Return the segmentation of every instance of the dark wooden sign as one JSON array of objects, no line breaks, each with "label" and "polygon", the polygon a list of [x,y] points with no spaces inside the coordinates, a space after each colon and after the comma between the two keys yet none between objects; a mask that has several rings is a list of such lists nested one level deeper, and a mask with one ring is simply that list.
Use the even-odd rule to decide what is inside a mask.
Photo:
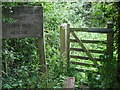
[{"label": "dark wooden sign", "polygon": [[[43,37],[43,8],[40,6],[27,6],[23,7],[19,6],[20,7],[13,7],[10,9],[3,9],[2,12],[4,18],[5,16],[5,21],[2,22],[2,37],[5,38],[18,38],[33,37]],[[6,20],[7,18],[8,20],[8,21]]]}]

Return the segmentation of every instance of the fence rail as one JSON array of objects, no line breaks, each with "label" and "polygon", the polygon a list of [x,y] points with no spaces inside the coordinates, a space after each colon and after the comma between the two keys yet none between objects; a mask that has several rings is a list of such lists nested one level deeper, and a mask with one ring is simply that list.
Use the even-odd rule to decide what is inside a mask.
[{"label": "fence rail", "polygon": [[[89,60],[93,61],[93,59],[88,58],[90,57],[80,56],[74,55],[70,55],[70,58],[79,59]],[[94,58],[94,60],[100,61],[102,60],[98,58]]]},{"label": "fence rail", "polygon": [[104,34],[113,32],[113,29],[103,28],[91,28],[93,29],[85,28],[70,28],[70,31],[75,31],[86,32],[99,33],[104,33]]},{"label": "fence rail", "polygon": [[[97,43],[107,44],[107,41],[103,41],[93,40],[80,40],[84,43],[90,43],[99,44]],[[75,39],[70,39],[70,42],[79,42]]]},{"label": "fence rail", "polygon": [[[105,53],[105,51],[97,50],[90,50],[90,49],[88,50],[92,53]],[[83,49],[79,48],[70,48],[71,51],[76,51],[85,52]]]}]

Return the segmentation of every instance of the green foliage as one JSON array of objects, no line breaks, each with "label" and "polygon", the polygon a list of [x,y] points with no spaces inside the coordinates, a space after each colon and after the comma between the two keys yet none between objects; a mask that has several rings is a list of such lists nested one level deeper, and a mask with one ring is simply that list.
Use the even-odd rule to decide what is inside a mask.
[{"label": "green foliage", "polygon": [[[85,74],[81,73],[78,72],[71,68],[70,69],[69,74],[66,70],[66,66],[65,68],[66,63],[63,58],[60,57],[60,49],[59,28],[60,24],[65,23],[69,23],[74,27],[104,27],[106,22],[109,21],[116,21],[117,14],[116,9],[114,5],[114,3],[101,3],[79,2],[73,2],[47,3],[43,2],[39,3],[32,2],[28,3],[17,3],[11,2],[13,3],[2,3],[3,8],[9,8],[17,6],[39,6],[43,5],[44,9],[44,23],[45,41],[46,55],[48,71],[47,73],[43,74],[40,71],[40,63],[38,57],[38,55],[37,38],[12,39],[4,39],[3,42],[3,73],[3,88],[58,88],[62,87],[62,83],[64,82],[64,78],[68,76],[72,76],[76,77],[76,85],[75,85],[78,89],[81,88],[81,85],[88,85],[93,88],[110,88],[114,82],[115,80],[116,65],[116,61],[115,59],[111,60],[109,60],[103,56],[103,60],[101,63],[102,67],[99,67],[98,70],[99,74],[94,74],[90,72]],[[10,22],[14,21],[10,18],[6,18],[6,17],[2,20],[5,22]],[[91,38],[91,36],[86,36],[86,34],[82,34],[81,37],[87,38]],[[88,45],[88,47],[98,49],[98,47]],[[95,36],[93,39],[98,36],[102,41],[102,36],[98,35]],[[99,44],[100,49],[102,44]],[[75,43],[73,46],[77,46]],[[101,49],[105,49],[104,47]]]},{"label": "green foliage", "polygon": [[[117,63],[116,59],[117,55],[114,55],[114,59],[108,59],[109,57],[108,58],[105,54],[104,56],[102,56],[103,61],[101,63],[102,66],[98,68],[98,70],[99,74],[87,73],[89,86],[93,88],[115,88],[119,86],[117,85],[116,84],[116,79],[115,81],[117,68]],[[92,7],[93,14],[91,14],[95,17],[92,20],[93,23],[99,23],[97,24],[101,27],[105,26],[103,25],[109,21],[112,21],[115,26],[116,26],[117,21],[116,20],[118,15],[117,10],[114,3],[94,3],[93,2]],[[114,27],[115,31],[116,30],[115,28],[117,27]],[[116,45],[113,47],[116,48]],[[117,38],[114,39],[117,40]],[[115,36],[116,38],[116,33]],[[116,53],[115,51],[114,53]]]},{"label": "green foliage", "polygon": [[[3,68],[5,72],[3,75],[4,79],[3,77],[3,87],[6,88],[8,87],[6,86],[9,86],[13,88],[14,87],[26,87],[30,88],[30,87],[36,87],[31,85],[36,85],[36,83],[37,83],[39,79],[36,78],[40,78],[39,76],[40,74],[39,69],[40,71],[40,66],[39,64],[38,57],[36,49],[37,49],[36,44],[34,44],[35,43],[35,39],[33,40],[34,39],[29,39],[25,38],[27,39],[8,39],[4,40],[3,47],[4,52],[3,53],[3,60],[6,62],[3,62]],[[33,43],[33,44],[31,44],[29,43]],[[6,76],[7,74],[7,78]],[[27,86],[31,86],[29,87]]]},{"label": "green foliage", "polygon": [[104,57],[102,62],[102,66],[98,67],[98,73],[92,73],[90,72],[86,73],[88,77],[88,82],[90,87],[93,88],[114,88],[119,87],[114,85],[115,81],[116,74],[117,68],[117,64],[116,60],[113,59],[111,60]]}]

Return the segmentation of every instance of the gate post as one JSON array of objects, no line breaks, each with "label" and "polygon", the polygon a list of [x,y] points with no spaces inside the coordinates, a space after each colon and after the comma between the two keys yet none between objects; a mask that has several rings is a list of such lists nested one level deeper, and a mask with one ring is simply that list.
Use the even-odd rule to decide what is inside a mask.
[{"label": "gate post", "polygon": [[[113,45],[114,39],[114,35],[113,31],[108,33],[107,34],[107,54],[109,59],[111,60],[113,57]],[[113,24],[112,23],[108,23],[107,26],[108,29],[112,29],[113,28]]]},{"label": "gate post", "polygon": [[65,61],[67,64],[67,70],[69,68],[70,64],[70,24],[62,24],[60,27],[60,54],[64,59],[65,57]]},{"label": "gate post", "polygon": [[67,69],[69,69],[70,65],[70,24],[67,24],[66,33],[67,34],[66,37],[67,35],[66,39],[67,37],[66,42],[66,50],[67,56],[66,54],[67,58]]},{"label": "gate post", "polygon": [[60,26],[60,57],[61,55],[64,59],[66,57],[65,52],[65,28],[63,24],[61,25]]}]

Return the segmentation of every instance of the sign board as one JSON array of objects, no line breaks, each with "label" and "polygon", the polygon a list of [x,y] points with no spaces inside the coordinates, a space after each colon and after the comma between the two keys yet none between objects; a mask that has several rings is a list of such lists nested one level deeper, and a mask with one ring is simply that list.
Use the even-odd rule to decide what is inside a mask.
[{"label": "sign board", "polygon": [[[18,38],[33,37],[43,37],[43,8],[40,6],[28,6],[22,7],[24,6],[21,6],[17,7],[13,7],[9,9],[3,9],[2,12],[3,17],[5,17],[4,21],[5,19],[5,21],[2,22],[2,38]],[[6,20],[7,19],[9,20]]]}]

